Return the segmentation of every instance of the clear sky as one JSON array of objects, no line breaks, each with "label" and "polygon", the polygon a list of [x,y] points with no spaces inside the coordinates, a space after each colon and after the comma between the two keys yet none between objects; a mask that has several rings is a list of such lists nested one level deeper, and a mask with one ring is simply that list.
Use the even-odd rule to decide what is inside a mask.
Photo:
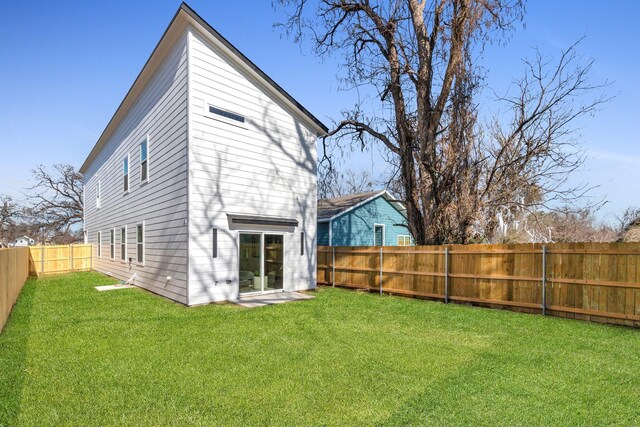
[{"label": "clear sky", "polygon": [[[23,188],[29,185],[30,169],[39,164],[69,163],[79,167],[103,130],[155,46],[181,2],[168,0],[102,1],[18,1],[0,0],[0,192],[20,196]],[[640,87],[638,80],[640,65],[640,2],[632,0],[611,2],[575,0],[549,1],[529,1],[524,27],[517,28],[507,46],[489,46],[482,60],[487,70],[487,85],[499,88],[522,72],[521,58],[531,53],[531,47],[538,46],[546,53],[555,54],[585,35],[578,53],[596,60],[592,75],[594,81],[612,80],[608,93],[616,96],[596,116],[581,120],[580,136],[590,158],[578,179],[600,186],[594,194],[604,196],[611,202],[599,213],[605,219],[629,205],[640,205]],[[338,91],[336,62],[331,59],[320,61],[305,47],[296,46],[271,25],[283,16],[272,8],[270,0],[246,1],[192,0],[190,6],[307,108],[327,124],[355,102],[355,93]],[[375,174],[381,168],[376,152],[353,155],[351,163],[357,168],[368,169]]]}]

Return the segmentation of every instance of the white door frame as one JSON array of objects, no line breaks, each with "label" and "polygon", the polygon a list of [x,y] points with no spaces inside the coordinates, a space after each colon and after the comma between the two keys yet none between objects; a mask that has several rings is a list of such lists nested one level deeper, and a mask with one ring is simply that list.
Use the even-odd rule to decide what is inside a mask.
[{"label": "white door frame", "polygon": [[[261,290],[253,292],[247,292],[240,294],[240,281],[238,276],[237,298],[241,298],[243,296],[250,296],[275,293],[284,292],[286,287],[286,242],[286,233],[282,232],[263,231],[243,230],[237,232],[238,261],[236,267],[239,275],[240,267],[240,237],[242,234],[249,235],[251,234],[256,235],[260,235],[260,264]],[[265,235],[278,235],[282,236],[283,248],[283,285],[282,289],[265,290],[264,258],[265,254]]]},{"label": "white door frame", "polygon": [[384,224],[378,223],[374,223],[373,230],[373,238],[374,236],[373,242],[373,246],[376,246],[376,241],[375,230],[378,226],[382,227],[382,239],[381,246],[385,246],[386,236],[386,225]]}]

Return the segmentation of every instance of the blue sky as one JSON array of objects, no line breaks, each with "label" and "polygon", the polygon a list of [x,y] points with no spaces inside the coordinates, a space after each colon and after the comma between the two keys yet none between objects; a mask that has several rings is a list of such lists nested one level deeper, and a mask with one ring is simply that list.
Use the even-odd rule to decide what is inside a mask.
[{"label": "blue sky", "polygon": [[[70,163],[79,167],[113,114],[165,29],[180,3],[176,1],[154,0],[88,2],[76,1],[0,1],[0,192],[20,196],[23,188],[29,184],[30,170],[38,164]],[[572,0],[537,1],[527,4],[526,27],[517,29],[506,46],[488,46],[481,63],[488,70],[487,85],[501,89],[522,71],[521,58],[530,54],[532,46],[538,46],[543,52],[554,55],[585,35],[578,53],[596,60],[592,75],[594,81],[612,80],[608,93],[616,96],[596,116],[581,120],[579,133],[589,157],[584,170],[574,178],[600,186],[594,194],[606,197],[610,202],[599,213],[605,219],[627,206],[640,204],[640,149],[639,125],[640,86],[637,81],[640,64],[640,1],[601,2]],[[320,61],[305,47],[296,46],[271,25],[283,16],[273,9],[269,0],[225,2],[210,0],[188,2],[197,12],[320,119],[328,124],[339,117],[339,111],[354,104],[356,94],[338,90],[336,62],[332,59]],[[374,173],[380,169],[380,161],[376,152],[352,155],[351,164]]]}]

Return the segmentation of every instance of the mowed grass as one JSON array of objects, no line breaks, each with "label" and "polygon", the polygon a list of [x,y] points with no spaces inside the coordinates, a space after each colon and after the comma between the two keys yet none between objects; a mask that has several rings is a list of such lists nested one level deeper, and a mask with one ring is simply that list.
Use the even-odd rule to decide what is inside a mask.
[{"label": "mowed grass", "polygon": [[315,300],[250,309],[229,305],[215,305],[187,308],[137,289],[98,293],[93,286],[114,283],[112,279],[91,272],[28,281],[0,340],[0,425],[10,425],[489,425],[635,425],[640,421],[640,330],[560,319],[326,288],[317,291]]}]

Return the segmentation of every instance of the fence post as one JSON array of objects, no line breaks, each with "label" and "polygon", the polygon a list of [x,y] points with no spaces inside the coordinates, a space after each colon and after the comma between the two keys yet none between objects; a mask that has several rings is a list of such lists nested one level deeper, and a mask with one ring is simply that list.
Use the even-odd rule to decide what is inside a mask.
[{"label": "fence post", "polygon": [[71,243],[69,246],[69,269],[72,273],[74,270],[74,263],[73,250],[73,246]]},{"label": "fence post", "polygon": [[383,248],[381,245],[380,249],[379,262],[379,290],[381,296],[383,293]]},{"label": "fence post", "polygon": [[547,276],[546,272],[547,262],[547,247],[545,244],[542,248],[542,305],[542,316],[546,315],[546,290]]},{"label": "fence post", "polygon": [[335,246],[332,246],[332,267],[331,282],[333,287],[335,287]]},{"label": "fence post", "polygon": [[445,249],[445,284],[444,282],[445,288],[445,303],[449,303],[449,249],[447,246]]},{"label": "fence post", "polygon": [[41,245],[41,261],[41,274],[44,274],[44,267],[45,263],[44,256],[44,245]]}]

